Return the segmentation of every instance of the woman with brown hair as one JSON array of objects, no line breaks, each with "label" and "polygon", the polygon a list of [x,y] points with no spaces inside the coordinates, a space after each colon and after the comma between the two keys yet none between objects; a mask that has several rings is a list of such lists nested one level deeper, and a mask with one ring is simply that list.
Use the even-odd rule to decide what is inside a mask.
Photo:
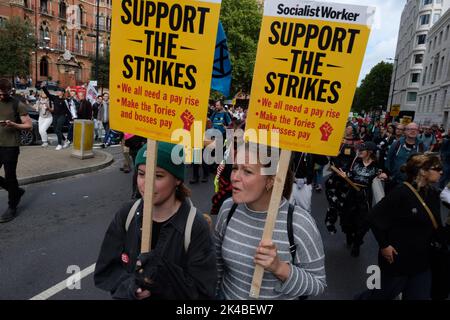
[{"label": "woman with brown hair", "polygon": [[53,118],[52,113],[55,110],[50,106],[50,101],[45,92],[41,91],[39,98],[34,107],[34,108],[39,114],[38,127],[42,142],[42,147],[48,147],[48,136],[47,131],[53,122]]},{"label": "woman with brown hair", "polygon": [[[232,191],[232,198],[225,201],[220,209],[215,230],[215,243],[219,276],[218,297],[229,300],[248,299],[255,265],[262,266],[265,270],[261,286],[260,299],[272,299],[293,300],[302,296],[319,295],[324,291],[326,284],[323,244],[314,220],[309,213],[297,206],[293,206],[288,203],[293,181],[291,173],[286,180],[283,197],[280,203],[272,240],[261,240],[274,185],[276,173],[267,169],[275,163],[261,160],[261,145],[247,144],[238,148],[231,175]],[[274,153],[267,152],[268,158]]]},{"label": "woman with brown hair", "polygon": [[[442,167],[438,156],[431,154],[416,154],[411,156],[402,170],[407,176],[407,181],[397,187],[375,206],[369,216],[372,230],[380,247],[379,256],[379,264],[381,271],[381,289],[370,292],[365,298],[370,299],[381,299],[390,300],[402,293],[402,300],[430,300],[432,279],[430,268],[431,244],[436,234],[430,214],[431,214],[440,226],[442,225],[440,213],[440,205],[439,192],[433,185],[438,182],[442,172]],[[424,205],[416,193],[423,199]]]},{"label": "woman with brown hair", "polygon": [[[174,144],[158,142],[157,166],[155,171],[152,221],[152,249],[150,253],[140,253],[141,239],[143,201],[139,200],[134,203],[127,203],[115,216],[106,233],[95,269],[94,280],[97,287],[110,292],[113,298],[138,300],[147,299],[175,299],[179,300],[194,299],[210,299],[214,297],[217,276],[213,244],[208,223],[195,209],[188,198],[190,192],[184,185],[185,167],[184,163],[176,164],[172,161],[172,151],[176,152]],[[137,154],[135,166],[138,172],[137,185],[142,197],[145,191],[145,182],[147,151],[146,144]],[[190,240],[186,235],[190,235]]]}]

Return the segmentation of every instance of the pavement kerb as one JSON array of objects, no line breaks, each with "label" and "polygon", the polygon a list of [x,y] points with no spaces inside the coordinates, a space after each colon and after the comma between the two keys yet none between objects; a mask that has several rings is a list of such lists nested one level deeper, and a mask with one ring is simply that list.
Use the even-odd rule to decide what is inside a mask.
[{"label": "pavement kerb", "polygon": [[107,167],[113,163],[114,157],[109,153],[99,150],[95,150],[95,152],[104,154],[107,158],[105,160],[99,163],[81,168],[67,170],[56,172],[52,172],[40,175],[20,178],[18,179],[19,185],[25,185],[57,179],[73,176],[80,174],[93,172]]}]

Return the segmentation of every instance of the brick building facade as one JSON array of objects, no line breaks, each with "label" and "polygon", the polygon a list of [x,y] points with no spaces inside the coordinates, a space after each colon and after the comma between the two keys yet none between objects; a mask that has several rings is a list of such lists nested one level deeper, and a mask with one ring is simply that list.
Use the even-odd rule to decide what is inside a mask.
[{"label": "brick building facade", "polygon": [[[38,81],[49,80],[57,82],[62,86],[86,84],[91,78],[91,70],[92,66],[89,57],[95,56],[96,46],[96,22],[97,0],[0,0],[0,24],[11,17],[16,16],[27,20],[33,25],[37,41],[35,50],[31,52],[32,56],[30,70],[30,75],[34,85]],[[99,55],[104,54],[110,43],[111,17],[111,8],[112,0],[99,0]]]}]

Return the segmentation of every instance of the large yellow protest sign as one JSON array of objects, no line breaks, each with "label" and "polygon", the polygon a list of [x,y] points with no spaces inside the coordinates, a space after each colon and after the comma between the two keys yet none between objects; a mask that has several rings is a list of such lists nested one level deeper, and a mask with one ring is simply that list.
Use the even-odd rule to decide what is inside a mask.
[{"label": "large yellow protest sign", "polygon": [[291,0],[265,1],[264,13],[259,42],[246,129],[277,130],[279,134],[279,147],[289,150],[329,155],[337,155],[352,102],[370,31],[370,24],[374,14],[374,8],[341,4]]},{"label": "large yellow protest sign", "polygon": [[204,121],[206,117],[212,72],[214,53],[221,0],[209,0],[201,1],[189,0],[169,1],[123,0],[113,2],[110,75],[110,120],[112,128],[124,132],[135,134],[159,141],[171,142],[172,132],[177,129],[184,129],[192,134],[194,129],[194,121]]}]

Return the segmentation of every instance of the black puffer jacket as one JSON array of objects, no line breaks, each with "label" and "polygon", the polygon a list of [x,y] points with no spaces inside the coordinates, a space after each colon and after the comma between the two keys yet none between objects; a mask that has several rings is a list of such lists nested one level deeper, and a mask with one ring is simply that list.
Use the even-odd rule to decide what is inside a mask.
[{"label": "black puffer jacket", "polygon": [[[190,208],[189,201],[184,201],[176,214],[161,227],[155,250],[161,250],[162,261],[156,278],[160,289],[158,295],[152,295],[149,299],[168,299],[172,300],[201,299],[214,299],[217,277],[215,253],[209,227],[205,219],[198,214],[195,218],[192,229],[190,245],[186,253],[184,247],[184,235],[185,227]],[[143,202],[139,207],[126,233],[125,228],[126,220],[133,203],[128,203],[117,214],[107,230],[96,265],[94,276],[95,285],[99,288],[111,292],[114,299],[135,299],[134,293],[136,289],[134,273],[137,259],[140,253]]]}]

